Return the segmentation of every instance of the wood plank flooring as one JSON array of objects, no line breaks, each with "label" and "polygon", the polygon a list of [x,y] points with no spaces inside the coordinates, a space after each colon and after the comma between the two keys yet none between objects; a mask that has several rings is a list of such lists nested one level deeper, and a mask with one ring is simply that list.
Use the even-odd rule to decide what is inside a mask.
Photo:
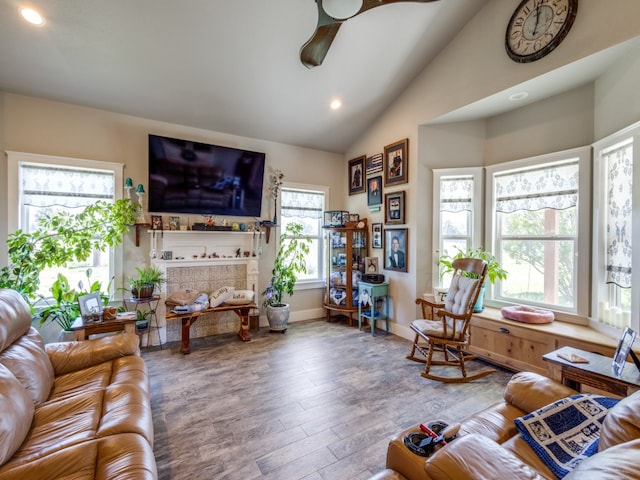
[{"label": "wood plank flooring", "polygon": [[[192,340],[192,354],[182,356],[178,343],[142,350],[151,375],[153,416],[155,432],[155,451],[160,480],[224,479],[307,480],[364,480],[384,468],[388,439],[394,434],[418,422],[439,419],[449,422],[458,421],[500,400],[505,386],[512,373],[498,369],[496,374],[465,384],[444,384],[420,377],[424,365],[405,359],[410,350],[410,342],[394,335],[373,335],[341,323],[327,323],[323,319],[290,324],[286,334],[270,333],[266,327],[251,333],[252,340],[244,344],[234,333]],[[486,364],[474,360],[474,368],[486,368]]]}]

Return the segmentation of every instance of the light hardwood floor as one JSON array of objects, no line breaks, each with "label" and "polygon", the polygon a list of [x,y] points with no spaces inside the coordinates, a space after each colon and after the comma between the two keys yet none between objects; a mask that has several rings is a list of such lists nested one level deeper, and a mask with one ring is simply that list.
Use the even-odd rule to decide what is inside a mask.
[{"label": "light hardwood floor", "polygon": [[[257,332],[251,332],[252,340],[244,344],[236,335],[228,334],[192,340],[192,354],[182,356],[178,344],[165,345],[163,349],[144,349],[142,353],[151,374],[155,443],[154,447],[160,480],[212,479],[329,480],[365,479],[384,468],[388,439],[394,434],[418,422],[439,419],[449,422],[458,421],[500,400],[505,385],[512,373],[500,369],[493,375],[465,384],[444,384],[420,377],[423,365],[406,359],[411,342],[393,335],[373,335],[344,324],[315,320],[290,324],[286,334],[271,333],[264,326]],[[476,360],[474,368],[486,368],[485,364]]]}]

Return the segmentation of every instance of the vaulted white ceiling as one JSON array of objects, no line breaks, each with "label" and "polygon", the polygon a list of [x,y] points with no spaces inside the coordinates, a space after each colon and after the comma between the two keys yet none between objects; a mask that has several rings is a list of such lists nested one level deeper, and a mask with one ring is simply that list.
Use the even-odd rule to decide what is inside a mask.
[{"label": "vaulted white ceiling", "polygon": [[[299,61],[299,49],[315,30],[317,11],[315,0],[100,0],[30,1],[47,18],[44,27],[34,27],[21,20],[16,0],[0,0],[0,90],[40,97],[204,129],[343,153],[480,8],[487,0],[440,0],[429,3],[399,3],[375,8],[347,21],[341,28],[323,64],[310,70]],[[337,112],[329,108],[330,100],[339,96],[344,104]]]}]

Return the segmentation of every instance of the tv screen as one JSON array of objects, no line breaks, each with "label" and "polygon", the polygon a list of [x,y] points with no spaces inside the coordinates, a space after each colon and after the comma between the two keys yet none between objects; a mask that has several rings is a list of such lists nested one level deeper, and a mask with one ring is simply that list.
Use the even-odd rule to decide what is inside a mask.
[{"label": "tv screen", "polygon": [[150,212],[210,215],[225,215],[261,217],[261,209],[265,160],[265,154],[251,151],[159,136],[149,134],[149,171],[148,196]]}]

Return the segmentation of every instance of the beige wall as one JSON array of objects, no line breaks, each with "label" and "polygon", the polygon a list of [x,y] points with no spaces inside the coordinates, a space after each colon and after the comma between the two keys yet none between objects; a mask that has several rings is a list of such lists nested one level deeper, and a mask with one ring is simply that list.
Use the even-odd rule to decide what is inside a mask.
[{"label": "beige wall", "polygon": [[[161,122],[36,98],[0,92],[0,146],[5,150],[125,163],[125,177],[132,177],[135,183],[147,184],[147,134],[152,133],[265,152],[267,160],[267,168],[280,168],[286,173],[285,181],[329,186],[330,190],[330,208],[337,208],[344,204],[342,185],[337,186],[337,179],[342,173],[343,159],[340,155],[255,139],[230,135]],[[150,241],[143,233],[140,248],[135,247],[134,236],[131,232],[124,241],[125,275],[137,266],[148,262]],[[321,314],[322,290],[302,290],[291,299],[293,315]],[[275,238],[280,232],[272,230],[270,243],[263,245],[263,258],[261,262],[260,291],[266,286],[275,254]],[[0,224],[5,229],[7,224],[6,195],[2,194]],[[273,218],[272,204],[264,199],[262,219]],[[6,159],[3,154],[1,168],[3,183],[6,177]],[[2,247],[2,265],[6,264],[6,249]]]},{"label": "beige wall", "polygon": [[[479,12],[362,137],[349,148],[346,158],[382,152],[383,146],[405,137],[409,137],[409,183],[392,189],[408,191],[406,211],[409,234],[409,273],[384,271],[391,285],[393,332],[411,339],[410,323],[416,317],[415,298],[430,288],[434,262],[431,241],[432,168],[486,165],[589,144],[605,133],[609,133],[640,118],[636,85],[640,79],[640,52],[636,50],[624,63],[595,82],[511,113],[464,124],[428,125],[439,117],[626,41],[640,35],[640,25],[636,20],[640,14],[640,3],[635,0],[616,0],[616,8],[599,0],[581,0],[577,17],[571,32],[556,50],[539,61],[528,64],[518,64],[510,60],[504,50],[504,31],[516,4],[508,0],[491,0]],[[362,199],[349,196],[346,210],[362,209]],[[383,221],[383,213],[372,213],[371,222]],[[603,24],[617,27],[604,29]]]}]

